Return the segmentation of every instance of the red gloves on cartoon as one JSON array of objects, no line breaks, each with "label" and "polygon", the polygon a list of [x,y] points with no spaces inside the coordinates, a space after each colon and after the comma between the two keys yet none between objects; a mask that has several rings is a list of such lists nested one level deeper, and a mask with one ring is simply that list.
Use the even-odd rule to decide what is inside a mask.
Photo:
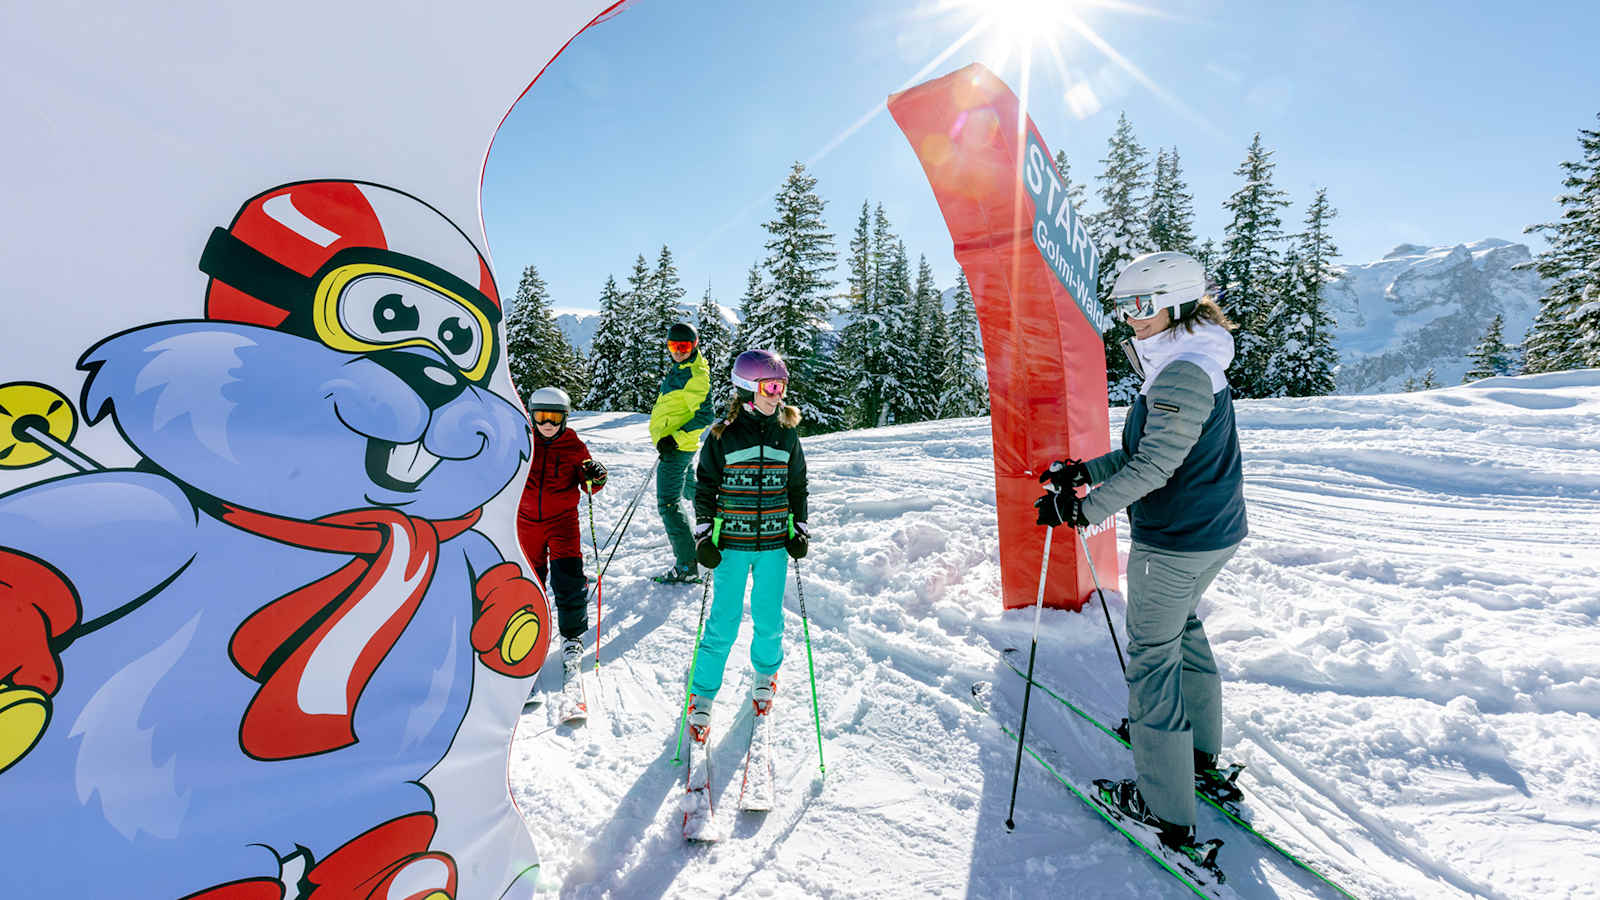
[{"label": "red gloves on cartoon", "polygon": [[52,697],[61,685],[62,672],[55,644],[79,622],[81,609],[75,590],[63,575],[43,562],[20,553],[0,548],[0,772],[4,771],[33,748],[49,723]]},{"label": "red gloves on cartoon", "polygon": [[550,611],[548,602],[539,586],[522,575],[519,565],[504,561],[484,572],[474,586],[480,610],[471,631],[471,643],[485,665],[498,672],[514,677],[530,676],[539,670],[548,651]]}]

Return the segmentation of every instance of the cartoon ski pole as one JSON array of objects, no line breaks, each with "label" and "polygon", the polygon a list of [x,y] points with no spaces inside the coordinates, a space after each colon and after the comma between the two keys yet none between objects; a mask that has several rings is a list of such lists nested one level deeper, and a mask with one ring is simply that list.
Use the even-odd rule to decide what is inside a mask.
[{"label": "cartoon ski pole", "polygon": [[82,471],[95,471],[105,468],[69,445],[77,430],[78,419],[70,403],[63,394],[44,384],[33,382],[12,382],[0,386],[0,468],[25,468],[56,457]]}]

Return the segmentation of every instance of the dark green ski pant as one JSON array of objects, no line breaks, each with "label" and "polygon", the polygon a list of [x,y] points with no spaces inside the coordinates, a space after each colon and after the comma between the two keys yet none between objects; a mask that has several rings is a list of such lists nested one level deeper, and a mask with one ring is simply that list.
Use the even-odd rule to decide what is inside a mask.
[{"label": "dark green ski pant", "polygon": [[1203,593],[1238,548],[1237,544],[1220,550],[1201,552],[1169,551],[1134,542],[1129,556],[1127,617],[1130,736],[1140,792],[1151,811],[1169,822],[1190,827],[1196,823],[1193,751],[1216,754],[1220,748],[1222,727],[1220,678],[1201,621],[1193,614]]},{"label": "dark green ski pant", "polygon": [[697,571],[698,566],[690,523],[682,505],[683,499],[693,503],[696,481],[693,464],[694,452],[675,449],[661,457],[657,473],[656,489],[658,508],[677,566],[682,569]]}]

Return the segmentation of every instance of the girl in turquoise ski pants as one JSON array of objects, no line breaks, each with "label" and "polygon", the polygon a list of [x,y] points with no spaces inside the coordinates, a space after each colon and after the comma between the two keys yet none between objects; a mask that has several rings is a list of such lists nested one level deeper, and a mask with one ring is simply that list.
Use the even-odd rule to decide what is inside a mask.
[{"label": "girl in turquoise ski pants", "polygon": [[753,637],[750,649],[750,660],[757,684],[764,683],[777,673],[782,661],[783,605],[788,554],[781,548],[758,551],[729,550],[722,553],[722,560],[714,572],[714,594],[701,642],[692,691],[698,696],[713,699],[721,687],[727,659],[742,625],[746,588],[754,580],[749,593]]}]

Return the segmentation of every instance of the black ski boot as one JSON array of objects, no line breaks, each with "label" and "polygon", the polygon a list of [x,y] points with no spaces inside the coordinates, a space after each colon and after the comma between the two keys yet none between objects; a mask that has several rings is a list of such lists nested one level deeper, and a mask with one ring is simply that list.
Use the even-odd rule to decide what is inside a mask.
[{"label": "black ski boot", "polygon": [[703,580],[698,571],[698,567],[692,564],[688,566],[681,566],[675,565],[659,575],[653,576],[653,581],[665,584],[701,584]]},{"label": "black ski boot", "polygon": [[1235,763],[1221,769],[1216,755],[1194,750],[1195,789],[1200,793],[1219,805],[1234,811],[1244,795],[1236,782],[1239,775],[1245,768],[1244,764]]},{"label": "black ski boot", "polygon": [[1149,809],[1133,780],[1112,781],[1098,778],[1094,783],[1097,802],[1112,813],[1155,830],[1162,845],[1206,872],[1219,884],[1226,880],[1216,862],[1216,856],[1223,843],[1220,839],[1210,839],[1203,843],[1196,843],[1194,827],[1180,825],[1164,820]]}]

